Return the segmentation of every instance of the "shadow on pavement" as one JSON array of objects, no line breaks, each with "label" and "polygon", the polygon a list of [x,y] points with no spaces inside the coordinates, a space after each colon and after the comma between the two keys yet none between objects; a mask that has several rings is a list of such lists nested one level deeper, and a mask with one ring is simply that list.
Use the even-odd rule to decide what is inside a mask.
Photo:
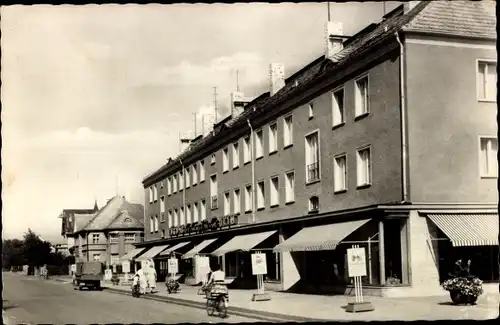
[{"label": "shadow on pavement", "polygon": [[461,307],[469,305],[473,305],[471,306],[477,305],[476,303],[468,304],[456,304],[452,302],[446,301],[448,302],[439,302],[438,305],[451,306],[457,306]]}]

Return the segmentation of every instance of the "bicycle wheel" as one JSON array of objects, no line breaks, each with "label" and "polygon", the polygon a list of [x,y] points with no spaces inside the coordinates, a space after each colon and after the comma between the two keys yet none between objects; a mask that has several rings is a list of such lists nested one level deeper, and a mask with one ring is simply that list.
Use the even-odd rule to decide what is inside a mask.
[{"label": "bicycle wheel", "polygon": [[208,316],[213,316],[215,309],[214,303],[213,303],[212,299],[208,299],[208,297],[206,303],[206,308]]},{"label": "bicycle wheel", "polygon": [[219,317],[222,318],[226,318],[227,316],[227,307],[226,298],[224,297],[220,297],[222,298],[218,299],[218,308],[217,308],[219,312]]}]

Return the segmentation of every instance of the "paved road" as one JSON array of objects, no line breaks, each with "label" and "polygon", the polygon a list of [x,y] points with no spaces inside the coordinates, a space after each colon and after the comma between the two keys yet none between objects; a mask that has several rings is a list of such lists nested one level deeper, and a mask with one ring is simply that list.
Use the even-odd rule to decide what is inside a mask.
[{"label": "paved road", "polygon": [[39,280],[35,278],[4,272],[3,277],[3,303],[5,312],[3,316],[7,324],[18,324],[22,323],[37,324],[43,323],[48,324],[85,324],[98,323],[102,324],[111,323],[174,323],[187,322],[191,323],[208,322],[226,322],[231,323],[256,321],[251,319],[237,316],[230,316],[224,320],[218,317],[209,317],[204,310],[149,300],[114,294],[103,291],[77,291],[69,284],[61,282]]}]

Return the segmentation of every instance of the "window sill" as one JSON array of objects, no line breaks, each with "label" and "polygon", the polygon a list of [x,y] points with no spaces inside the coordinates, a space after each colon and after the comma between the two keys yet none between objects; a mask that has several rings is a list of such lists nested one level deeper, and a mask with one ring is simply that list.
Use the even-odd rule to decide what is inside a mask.
[{"label": "window sill", "polygon": [[483,175],[482,174],[481,179],[497,179],[498,177],[499,176],[489,175]]},{"label": "window sill", "polygon": [[274,204],[270,206],[270,208],[274,208],[279,207],[279,203],[275,204]]},{"label": "window sill", "polygon": [[258,160],[259,160],[263,158],[265,156],[260,156],[255,159]]},{"label": "window sill", "polygon": [[315,116],[310,116],[309,115],[308,120],[312,120],[314,117]]},{"label": "window sill", "polygon": [[225,174],[229,172],[229,170],[225,170],[224,172],[223,170],[223,174]]},{"label": "window sill", "polygon": [[271,152],[269,152],[269,156],[270,156],[275,154],[279,151],[275,150]]},{"label": "window sill", "polygon": [[233,170],[235,170],[239,169],[239,165],[237,166],[233,166]]},{"label": "window sill", "polygon": [[243,213],[248,214],[252,212],[251,210],[248,210]]},{"label": "window sill", "polygon": [[192,185],[193,187],[197,186],[197,183],[196,183]]},{"label": "window sill", "polygon": [[249,164],[251,161],[245,161],[244,164],[245,165]]},{"label": "window sill", "polygon": [[287,149],[293,146],[293,143],[285,145],[283,149]]},{"label": "window sill", "polygon": [[493,99],[478,99],[478,102],[485,103],[496,103],[497,101]]},{"label": "window sill", "polygon": [[354,121],[358,121],[367,117],[370,113],[368,112],[361,114],[355,117],[354,120]]},{"label": "window sill", "polygon": [[202,180],[199,182],[200,184],[205,182],[205,180]]},{"label": "window sill", "polygon": [[256,211],[260,211],[265,209],[265,207],[261,207],[256,209],[258,210]]},{"label": "window sill", "polygon": [[289,201],[284,204],[286,205],[290,205],[296,202],[294,201],[296,200],[291,200],[293,201]]},{"label": "window sill", "polygon": [[334,194],[340,194],[348,192],[347,191],[347,189],[342,189],[340,190],[334,191]]},{"label": "window sill", "polygon": [[317,183],[321,181],[321,179],[319,179],[315,180],[309,181],[305,183],[306,186],[311,185]]},{"label": "window sill", "polygon": [[215,162],[213,162],[209,164],[212,166],[215,165]]},{"label": "window sill", "polygon": [[341,122],[341,123],[336,124],[332,126],[332,130],[338,129],[339,128],[345,125],[345,122]]},{"label": "window sill", "polygon": [[362,184],[364,185],[359,185],[355,188],[359,190],[361,189],[365,189],[370,187],[372,185],[370,184]]},{"label": "window sill", "polygon": [[216,210],[219,208],[217,207],[213,207],[209,210],[214,211],[212,210]]}]

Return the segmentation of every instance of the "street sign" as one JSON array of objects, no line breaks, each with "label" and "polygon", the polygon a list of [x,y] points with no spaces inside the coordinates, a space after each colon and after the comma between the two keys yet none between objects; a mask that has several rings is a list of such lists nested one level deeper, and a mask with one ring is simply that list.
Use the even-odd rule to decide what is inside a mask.
[{"label": "street sign", "polygon": [[252,271],[253,275],[260,275],[267,274],[267,270],[266,255],[263,253],[255,253],[251,255],[252,263]]},{"label": "street sign", "polygon": [[122,272],[125,273],[129,273],[130,271],[130,261],[122,261]]},{"label": "street sign", "polygon": [[169,274],[177,274],[178,272],[178,259],[176,258],[172,258],[168,259],[168,270]]},{"label": "street sign", "polygon": [[359,277],[367,275],[366,265],[366,261],[365,248],[351,248],[347,250],[348,264],[348,269],[349,277]]}]

